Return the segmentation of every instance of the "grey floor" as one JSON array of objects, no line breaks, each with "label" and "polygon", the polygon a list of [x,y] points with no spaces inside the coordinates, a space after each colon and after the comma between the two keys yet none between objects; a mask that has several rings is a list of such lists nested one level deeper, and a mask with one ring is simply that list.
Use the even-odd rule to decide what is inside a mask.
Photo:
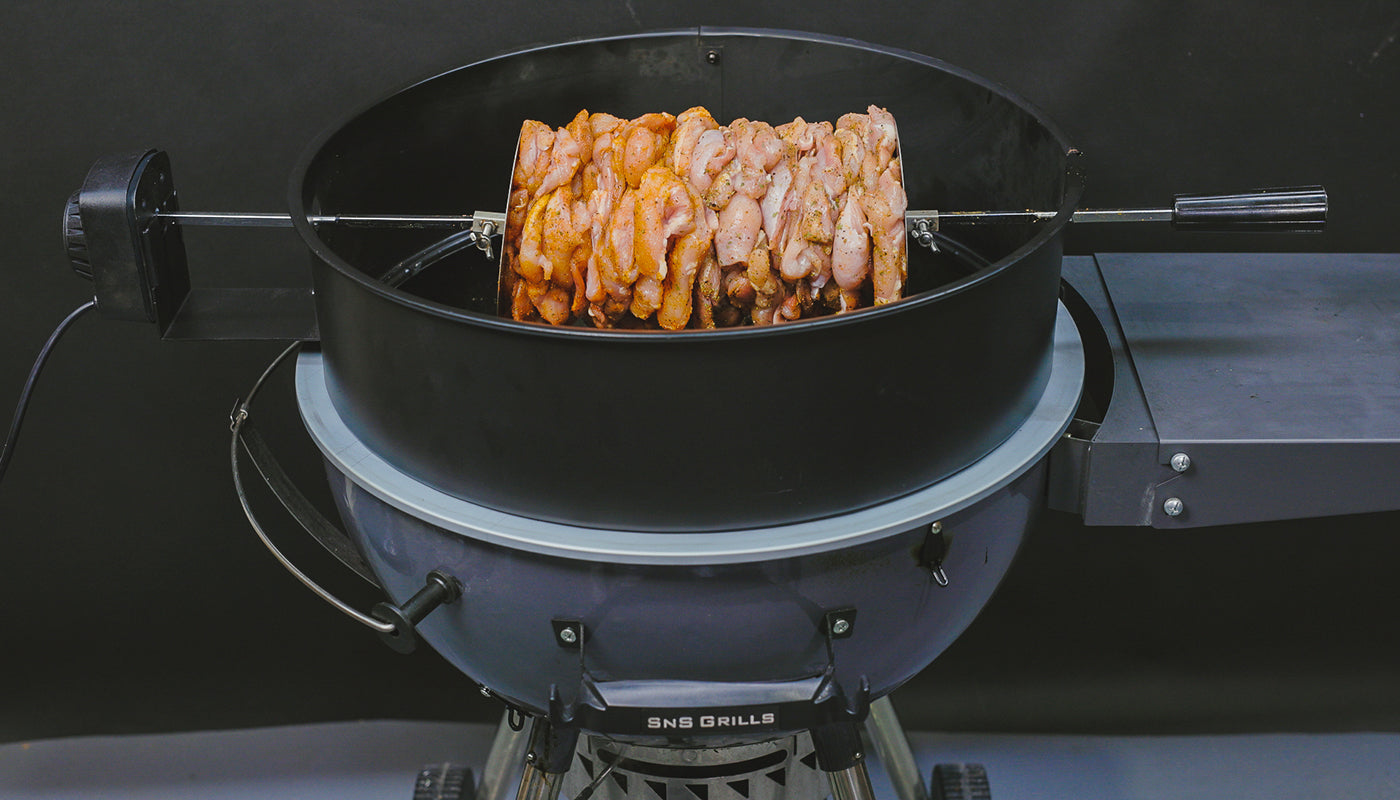
[{"label": "grey floor", "polygon": [[[494,730],[481,724],[370,721],[209,732],[54,739],[0,745],[0,796],[7,800],[90,798],[97,800],[228,800],[254,798],[369,800],[412,797],[412,781],[420,765],[447,760],[482,765]],[[996,800],[1043,798],[1050,800],[1313,800],[1400,797],[1400,734],[1285,734],[1218,736],[1131,737],[913,733],[909,738],[924,773],[945,760],[985,764]],[[892,798],[888,785],[877,769],[875,779],[877,796]]]}]

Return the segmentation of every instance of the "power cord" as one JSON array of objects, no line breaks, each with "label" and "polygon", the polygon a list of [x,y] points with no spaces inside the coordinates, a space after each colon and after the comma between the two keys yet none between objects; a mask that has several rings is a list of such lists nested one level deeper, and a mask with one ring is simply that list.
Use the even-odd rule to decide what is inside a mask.
[{"label": "power cord", "polygon": [[96,306],[96,301],[92,300],[80,306],[72,312],[57,326],[41,349],[30,371],[21,393],[6,439],[0,453],[0,480],[3,480],[17,442],[28,403],[39,375],[57,341],[76,320],[86,312]]}]

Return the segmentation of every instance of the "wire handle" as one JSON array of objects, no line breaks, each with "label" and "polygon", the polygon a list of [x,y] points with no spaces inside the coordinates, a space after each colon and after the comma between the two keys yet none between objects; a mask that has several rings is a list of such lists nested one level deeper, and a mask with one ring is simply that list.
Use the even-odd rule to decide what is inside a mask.
[{"label": "wire handle", "polygon": [[233,480],[238,499],[251,526],[258,537],[279,563],[305,586],[332,606],[361,624],[382,635],[392,635],[397,631],[397,626],[362,613],[339,599],[318,584],[298,568],[271,540],[259,522],[250,504],[243,485],[240,467],[240,447],[243,443],[243,427],[248,422],[250,405],[271,373],[288,358],[300,349],[300,343],[294,343],[285,349],[263,372],[248,393],[247,398],[239,401],[231,414],[231,435],[230,454]]},{"label": "wire handle", "polygon": [[246,517],[258,537],[276,560],[305,586],[339,611],[375,631],[390,648],[403,653],[413,652],[417,645],[416,624],[441,605],[454,602],[461,597],[463,586],[454,576],[435,570],[427,575],[425,586],[400,606],[385,602],[378,603],[369,616],[358,611],[322,587],[303,572],[272,542],[254,514],[244,488],[240,466],[240,446],[247,451],[269,488],[302,527],[348,567],[372,584],[378,585],[368,567],[354,550],[347,536],[316,511],[281,469],[252,425],[250,414],[251,403],[271,373],[300,348],[299,342],[288,347],[263,371],[244,400],[237,401],[230,415],[231,444],[230,455],[235,490]]}]

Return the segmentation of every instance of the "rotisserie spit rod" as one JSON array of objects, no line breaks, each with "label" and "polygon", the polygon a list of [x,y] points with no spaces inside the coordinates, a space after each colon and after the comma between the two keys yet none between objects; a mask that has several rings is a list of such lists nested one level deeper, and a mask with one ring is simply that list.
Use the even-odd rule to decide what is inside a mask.
[{"label": "rotisserie spit rod", "polygon": [[[1320,230],[1326,219],[1327,197],[1325,189],[1320,186],[1263,189],[1228,195],[1176,195],[1172,207],[1148,208],[1086,209],[1074,211],[1070,220],[1076,223],[1129,222],[1169,222],[1177,226],[1199,229],[1254,228],[1273,230]],[[349,214],[323,214],[307,217],[312,224],[407,228],[465,228],[491,226],[488,230],[498,233],[504,225],[504,213],[477,211],[470,215]],[[1031,223],[1053,219],[1057,212],[1028,210],[1012,211],[971,210],[967,211],[908,210],[905,215],[906,227],[912,234],[926,224],[937,230],[944,226]],[[251,212],[158,212],[153,216],[176,221],[183,225],[213,226],[292,227],[293,221],[288,214]]]}]

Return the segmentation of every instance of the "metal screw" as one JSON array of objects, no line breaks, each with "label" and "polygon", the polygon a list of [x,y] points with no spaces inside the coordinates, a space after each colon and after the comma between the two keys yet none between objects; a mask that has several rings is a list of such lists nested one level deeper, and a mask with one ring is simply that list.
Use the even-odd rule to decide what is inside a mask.
[{"label": "metal screw", "polygon": [[941,533],[942,529],[942,525],[941,521],[936,521],[931,523],[929,529],[931,534],[937,534]]},{"label": "metal screw", "polygon": [[843,635],[850,631],[851,625],[847,619],[839,618],[832,622],[832,633],[835,635]]},{"label": "metal screw", "polygon": [[1163,505],[1163,510],[1168,516],[1175,517],[1181,515],[1184,511],[1184,504],[1180,498],[1173,497],[1167,499]]},{"label": "metal screw", "polygon": [[1191,459],[1187,454],[1178,452],[1171,457],[1170,464],[1175,471],[1179,473],[1185,472],[1191,465]]},{"label": "metal screw", "polygon": [[561,641],[567,644],[575,644],[578,640],[578,633],[573,627],[565,627],[560,629],[558,635]]},{"label": "metal screw", "polygon": [[709,50],[706,54],[705,58],[708,63],[713,65],[719,63],[720,59],[720,53],[716,50]]},{"label": "metal screw", "polygon": [[488,698],[492,696],[491,690],[485,686],[481,686],[479,690],[481,695]]}]

